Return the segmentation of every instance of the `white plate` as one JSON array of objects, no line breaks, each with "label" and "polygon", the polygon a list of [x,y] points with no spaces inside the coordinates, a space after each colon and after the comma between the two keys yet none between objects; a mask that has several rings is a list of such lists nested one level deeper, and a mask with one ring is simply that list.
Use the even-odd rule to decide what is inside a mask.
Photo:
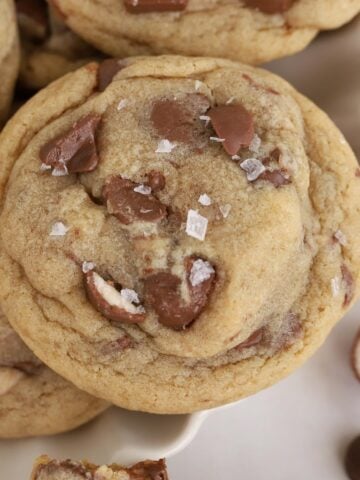
[{"label": "white plate", "polygon": [[57,436],[22,440],[0,441],[0,480],[10,479],[15,480],[28,480],[34,458],[44,453],[57,458],[87,459],[99,464],[116,462],[124,464],[131,464],[146,459],[168,458],[181,450],[190,443],[198,431],[208,412],[202,412],[191,415],[173,415],[163,416],[146,414],[128,411],[113,407],[92,422],[75,431]]}]

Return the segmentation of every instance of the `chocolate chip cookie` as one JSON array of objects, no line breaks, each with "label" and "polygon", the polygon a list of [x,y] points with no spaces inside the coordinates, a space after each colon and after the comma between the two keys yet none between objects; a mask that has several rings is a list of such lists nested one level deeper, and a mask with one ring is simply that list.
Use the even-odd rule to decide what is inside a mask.
[{"label": "chocolate chip cookie", "polygon": [[81,36],[100,50],[112,56],[122,56],[166,53],[171,54],[209,56],[239,60],[246,63],[257,64],[295,53],[306,47],[319,31],[336,28],[352,19],[360,10],[360,0],[153,0],[90,0],[80,2],[76,0],[51,0],[62,12],[68,25]]},{"label": "chocolate chip cookie", "polygon": [[0,128],[6,119],[11,105],[14,87],[18,73],[20,58],[17,28],[13,0],[2,0],[0,3],[0,72],[1,76],[0,89]]},{"label": "chocolate chip cookie", "polygon": [[0,311],[0,438],[10,438],[54,434],[72,429],[90,420],[106,408],[106,403],[94,398],[79,390],[50,370],[30,351],[11,327],[2,313]]},{"label": "chocolate chip cookie", "polygon": [[16,7],[22,46],[22,60],[20,72],[20,81],[21,85],[30,89],[38,89],[42,88],[54,80],[94,59],[101,56],[96,50],[79,37],[67,27],[59,11],[44,0],[16,0]]},{"label": "chocolate chip cookie", "polygon": [[46,456],[42,456],[36,462],[32,473],[31,480],[81,480],[85,479],[90,480],[169,480],[165,460],[153,461],[147,460],[136,464],[128,468],[115,464],[108,466],[104,465],[98,466],[85,462],[78,462],[70,460],[53,460]]},{"label": "chocolate chip cookie", "polygon": [[0,156],[4,161],[0,176],[3,204],[1,215],[0,301],[7,317],[33,351],[52,368],[88,392],[126,408],[161,413],[183,413],[212,407],[240,399],[276,382],[298,367],[320,346],[336,322],[343,316],[359,295],[360,249],[360,178],[357,162],[345,139],[325,114],[279,77],[261,70],[224,60],[163,56],[90,64],[47,87],[19,111],[8,124],[0,139]]}]

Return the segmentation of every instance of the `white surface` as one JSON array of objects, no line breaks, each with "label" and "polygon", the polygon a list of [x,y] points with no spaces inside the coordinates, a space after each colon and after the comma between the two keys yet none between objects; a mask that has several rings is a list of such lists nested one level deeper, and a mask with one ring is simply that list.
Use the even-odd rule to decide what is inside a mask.
[{"label": "white surface", "polygon": [[[354,379],[349,364],[349,352],[355,333],[360,327],[360,303],[337,327],[321,350],[303,367],[290,377],[271,388],[226,410],[218,412],[208,418],[194,442],[186,450],[169,461],[171,480],[345,480],[342,459],[347,443],[356,435],[360,435],[360,383]],[[297,88],[325,110],[343,131],[359,158],[360,154],[360,18],[340,31],[323,34],[305,51],[293,57],[274,62],[267,67],[286,78]]]},{"label": "white surface", "polygon": [[[349,352],[354,335],[360,325],[360,304],[359,304],[334,331],[322,349],[302,368],[290,377],[272,388],[234,406],[214,412],[208,418],[194,442],[185,450],[168,461],[172,480],[342,480],[346,478],[342,470],[342,456],[347,442],[355,435],[360,434],[360,383],[354,379],[349,364]],[[128,462],[135,461],[144,456],[155,457],[175,454],[189,442],[202,422],[203,415],[160,417],[113,409],[98,420],[76,432],[49,439],[0,442],[0,480],[27,480],[32,460],[38,454],[45,453],[62,457],[88,458],[96,462],[115,461]],[[280,73],[327,111],[343,130],[355,149],[360,154],[360,21],[338,32],[323,35],[306,51],[294,57],[272,63],[271,69]]]}]

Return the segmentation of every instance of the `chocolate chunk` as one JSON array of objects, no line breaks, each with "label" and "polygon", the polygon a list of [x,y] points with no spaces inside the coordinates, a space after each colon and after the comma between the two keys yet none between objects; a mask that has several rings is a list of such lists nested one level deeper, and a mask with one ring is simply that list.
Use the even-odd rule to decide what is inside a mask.
[{"label": "chocolate chunk", "polygon": [[83,480],[81,479],[91,480],[93,477],[91,473],[84,465],[79,462],[74,462],[70,460],[61,461],[55,460],[50,461],[50,462],[38,465],[37,469],[33,472],[33,476],[34,480],[55,480],[68,478],[66,474],[71,474],[71,478],[74,480]]},{"label": "chocolate chunk", "polygon": [[79,120],[67,131],[53,139],[41,148],[40,153],[40,158],[43,164],[70,173],[83,173],[92,171],[97,167],[99,160],[95,138],[101,119],[101,115],[94,113],[90,113]]},{"label": "chocolate chunk", "polygon": [[360,178],[360,168],[357,168],[355,172],[355,176],[359,178]]},{"label": "chocolate chunk", "polygon": [[106,200],[109,213],[115,215],[120,222],[127,225],[136,221],[149,222],[159,222],[167,216],[167,207],[163,204],[153,195],[140,193],[133,189],[140,186],[140,184],[135,183],[130,180],[124,179],[119,176],[112,176],[107,180],[103,190],[103,196]]},{"label": "chocolate chunk", "polygon": [[240,351],[251,347],[259,345],[263,340],[264,338],[265,329],[262,327],[254,332],[244,341],[235,347],[233,348],[237,351]]},{"label": "chocolate chunk", "polygon": [[151,120],[153,127],[158,135],[163,139],[167,139],[171,142],[178,142],[188,144],[197,144],[204,140],[205,132],[205,127],[198,118],[209,109],[210,105],[208,98],[201,94],[188,94],[182,99],[160,99],[153,104],[151,114]]},{"label": "chocolate chunk", "polygon": [[114,322],[129,323],[137,323],[142,322],[145,318],[145,311],[139,303],[136,293],[132,290],[124,289],[110,281],[106,282],[102,277],[92,270],[84,274],[86,292],[89,300],[96,310],[102,314],[108,319]]},{"label": "chocolate chunk", "polygon": [[43,0],[16,0],[16,9],[21,32],[32,39],[39,40],[45,39],[48,29],[47,3]]},{"label": "chocolate chunk", "polygon": [[188,3],[188,0],[124,0],[124,4],[126,9],[129,13],[136,14],[155,12],[160,12],[181,11],[185,9]]},{"label": "chocolate chunk", "polygon": [[166,464],[164,459],[157,461],[147,461],[141,462],[135,465],[127,470],[131,480],[169,480],[167,472]]},{"label": "chocolate chunk", "polygon": [[100,92],[104,91],[111,82],[116,74],[123,69],[126,65],[123,60],[111,58],[112,59],[107,59],[102,62],[99,66],[98,75],[98,89]]},{"label": "chocolate chunk", "polygon": [[190,279],[192,268],[198,258],[192,257],[187,257],[184,262],[187,276],[186,280],[189,297],[188,303],[181,296],[181,279],[177,276],[169,272],[159,272],[144,278],[145,300],[154,310],[158,316],[159,322],[165,326],[176,329],[181,329],[186,327],[196,319],[204,309],[209,301],[209,297],[214,287],[215,281],[215,272],[209,274],[205,280],[195,286],[192,285]]},{"label": "chocolate chunk", "polygon": [[241,105],[234,105],[230,104],[211,108],[207,114],[210,118],[214,129],[219,138],[224,140],[222,144],[226,152],[230,155],[236,155],[240,148],[247,147],[250,145],[255,133],[253,119],[252,115]]},{"label": "chocolate chunk", "polygon": [[272,171],[267,170],[261,174],[258,178],[261,180],[267,181],[271,183],[277,188],[287,185],[291,183],[291,180],[285,177],[283,172],[280,169]]},{"label": "chocolate chunk", "polygon": [[148,178],[147,185],[149,185],[154,193],[162,190],[165,188],[166,182],[164,175],[160,172],[156,171],[152,171],[147,175]]},{"label": "chocolate chunk", "polygon": [[351,480],[360,480],[360,436],[354,439],[350,444],[347,449],[345,457],[345,469],[348,476]]},{"label": "chocolate chunk", "polygon": [[283,13],[290,9],[296,0],[244,0],[245,5],[249,7],[258,9],[264,13],[270,14]]},{"label": "chocolate chunk", "polygon": [[355,291],[355,283],[353,275],[345,264],[341,265],[342,278],[345,286],[345,290],[344,307],[348,306],[351,302],[353,299]]}]

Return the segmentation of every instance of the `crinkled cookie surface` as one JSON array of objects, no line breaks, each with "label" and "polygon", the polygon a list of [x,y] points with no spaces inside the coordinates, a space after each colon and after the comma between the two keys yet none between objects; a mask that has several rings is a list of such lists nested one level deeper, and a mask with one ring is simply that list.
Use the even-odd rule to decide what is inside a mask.
[{"label": "crinkled cookie surface", "polygon": [[360,0],[84,0],[80,2],[76,0],[50,0],[62,13],[67,24],[82,37],[102,51],[113,56],[121,56],[151,54],[172,54],[210,56],[237,60],[251,64],[257,64],[295,53],[306,47],[319,31],[338,27],[352,19],[360,10]]},{"label": "crinkled cookie surface", "polygon": [[0,438],[10,438],[54,434],[72,429],[88,421],[106,408],[105,402],[94,398],[80,391],[46,367],[26,346],[11,327],[2,313],[0,311]]},{"label": "crinkled cookie surface", "polygon": [[278,77],[261,70],[221,60],[164,56],[91,64],[59,80],[32,99],[10,122],[0,138],[0,155],[3,161],[0,177],[0,190],[4,191],[1,217],[0,302],[9,320],[40,359],[81,388],[125,408],[162,413],[185,413],[227,403],[251,394],[279,380],[300,365],[319,347],[329,332],[358,296],[360,257],[359,172],[354,155],[344,139],[325,114]]}]

